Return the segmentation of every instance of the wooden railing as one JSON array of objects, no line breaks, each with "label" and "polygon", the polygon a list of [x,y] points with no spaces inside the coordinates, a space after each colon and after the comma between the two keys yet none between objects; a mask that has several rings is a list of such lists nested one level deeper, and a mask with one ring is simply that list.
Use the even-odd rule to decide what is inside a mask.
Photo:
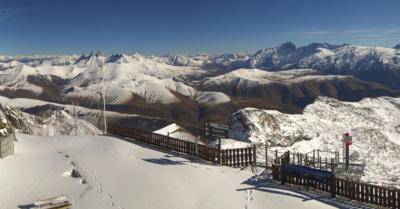
[{"label": "wooden railing", "polygon": [[[336,188],[334,193],[338,196],[344,197],[348,199],[379,206],[391,208],[400,208],[400,190],[392,188],[388,188],[380,186],[338,178],[335,178],[333,186],[330,181],[312,179],[312,178],[305,176],[292,175],[288,174],[284,174],[286,183],[314,188],[321,191],[332,193],[331,188]],[[272,179],[278,181],[282,181],[282,166],[277,164],[272,164]]]},{"label": "wooden railing", "polygon": [[[195,155],[207,161],[211,162],[216,163],[218,158],[218,150],[207,146],[170,137],[141,130],[119,126],[111,124],[107,124],[107,129],[108,133],[137,140],[151,145],[185,154],[190,155]],[[235,149],[221,150],[221,164],[226,166],[235,167],[246,166],[252,164],[255,160],[254,150],[256,149],[254,148],[245,148]]]},{"label": "wooden railing", "polygon": [[235,149],[221,150],[222,165],[233,167],[247,166],[253,164],[255,161],[256,156],[255,155],[254,151],[254,147],[252,148],[239,148]]}]

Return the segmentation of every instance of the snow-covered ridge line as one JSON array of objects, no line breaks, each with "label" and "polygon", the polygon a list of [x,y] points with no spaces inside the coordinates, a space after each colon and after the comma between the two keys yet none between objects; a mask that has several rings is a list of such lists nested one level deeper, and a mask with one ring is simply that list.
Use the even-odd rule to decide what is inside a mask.
[{"label": "snow-covered ridge line", "polygon": [[283,70],[287,69],[306,68],[310,68],[323,71],[335,69],[336,70],[348,70],[355,71],[379,68],[386,70],[400,70],[400,51],[396,47],[392,48],[382,47],[371,47],[343,44],[345,45],[330,45],[326,43],[314,43],[297,48],[292,42],[287,42],[278,47],[261,50],[256,53],[247,60],[242,66],[246,68],[256,68],[265,70],[272,69],[279,69]]},{"label": "snow-covered ridge line", "polygon": [[230,82],[234,81],[238,79],[242,82],[251,82],[255,83],[259,85],[275,83],[280,83],[289,85],[295,83],[301,83],[307,80],[316,80],[321,81],[326,79],[327,80],[343,79],[351,76],[326,75],[320,75],[320,72],[312,69],[297,69],[282,71],[274,72],[270,72],[257,69],[244,69],[242,68],[216,77],[212,77],[204,79],[205,82],[221,83]]}]

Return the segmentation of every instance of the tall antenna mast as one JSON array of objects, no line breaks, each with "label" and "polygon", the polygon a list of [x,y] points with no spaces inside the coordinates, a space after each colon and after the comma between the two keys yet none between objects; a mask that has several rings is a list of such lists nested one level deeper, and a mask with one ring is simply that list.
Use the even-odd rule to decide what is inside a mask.
[{"label": "tall antenna mast", "polygon": [[103,106],[104,110],[103,108],[104,114],[103,113],[104,119],[104,129],[103,134],[106,134],[107,133],[106,129],[107,131],[106,113],[106,110],[105,95],[104,77],[103,65],[103,61],[101,61],[101,67],[102,77],[103,93],[103,102],[104,108]]}]

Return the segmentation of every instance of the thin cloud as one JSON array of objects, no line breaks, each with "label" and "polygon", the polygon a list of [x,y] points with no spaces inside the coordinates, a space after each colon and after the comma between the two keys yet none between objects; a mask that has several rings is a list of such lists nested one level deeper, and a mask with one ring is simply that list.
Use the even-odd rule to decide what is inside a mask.
[{"label": "thin cloud", "polygon": [[101,32],[108,34],[114,34],[119,32],[108,30],[104,30]]},{"label": "thin cloud", "polygon": [[10,18],[15,14],[17,10],[15,9],[0,9],[0,21]]},{"label": "thin cloud", "polygon": [[379,40],[385,41],[383,40],[389,40],[394,39],[396,38],[383,38]]},{"label": "thin cloud", "polygon": [[400,29],[364,29],[362,30],[351,30],[331,31],[327,30],[309,31],[291,31],[283,33],[282,34],[282,35],[287,36],[299,36],[304,35],[302,36],[313,35],[341,35],[352,34],[356,35],[360,37],[372,37],[383,36],[383,34],[391,33],[395,32],[400,31]]}]

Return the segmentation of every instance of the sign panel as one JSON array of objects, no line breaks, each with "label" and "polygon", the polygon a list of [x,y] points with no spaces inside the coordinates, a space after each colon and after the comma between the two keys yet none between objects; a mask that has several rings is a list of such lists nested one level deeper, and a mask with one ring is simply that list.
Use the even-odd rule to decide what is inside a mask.
[{"label": "sign panel", "polygon": [[229,126],[227,125],[212,123],[206,123],[206,126],[208,126],[219,129],[225,130],[229,130]]},{"label": "sign panel", "polygon": [[344,136],[344,143],[352,143],[352,136]]},{"label": "sign panel", "polygon": [[206,127],[205,128],[207,137],[208,136],[210,136],[220,138],[228,138],[228,132],[229,126],[220,124],[210,123],[206,123]]}]

